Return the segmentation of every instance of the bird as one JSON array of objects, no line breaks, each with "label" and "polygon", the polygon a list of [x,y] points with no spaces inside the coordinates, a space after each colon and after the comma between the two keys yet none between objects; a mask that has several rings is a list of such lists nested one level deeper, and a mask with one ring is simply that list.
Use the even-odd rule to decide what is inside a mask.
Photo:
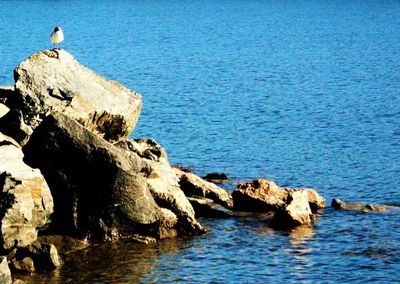
[{"label": "bird", "polygon": [[61,27],[57,27],[59,26],[55,27],[52,33],[51,34],[50,40],[53,45],[59,44],[59,48],[61,47],[61,43],[64,39],[64,35],[62,30]]}]

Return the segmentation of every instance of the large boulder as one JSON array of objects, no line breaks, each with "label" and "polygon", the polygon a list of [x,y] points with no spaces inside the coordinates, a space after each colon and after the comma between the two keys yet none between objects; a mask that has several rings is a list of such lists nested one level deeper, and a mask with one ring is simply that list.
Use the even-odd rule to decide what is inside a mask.
[{"label": "large boulder", "polygon": [[143,162],[147,164],[147,184],[153,197],[158,205],[170,209],[178,218],[179,225],[178,228],[185,233],[189,233],[196,232],[200,233],[205,232],[206,229],[195,219],[195,212],[191,204],[180,187],[178,178],[173,167],[169,163],[166,151],[152,139],[137,139],[135,140],[127,140],[119,142],[116,145],[126,150],[131,151],[141,157]]},{"label": "large boulder", "polygon": [[53,194],[55,209],[53,221],[53,230],[57,232],[100,239],[109,238],[113,239],[137,234],[148,235],[162,238],[172,236],[177,223],[173,213],[166,208],[160,208],[155,201],[148,187],[148,180],[150,173],[149,166],[139,155],[132,151],[128,151],[109,143],[65,115],[53,112],[37,128],[24,148],[26,162],[41,169],[48,182]]},{"label": "large boulder", "polygon": [[127,137],[133,130],[140,114],[142,104],[142,100],[140,95],[126,88],[117,82],[105,79],[77,62],[71,54],[62,49],[41,51],[32,55],[15,68],[14,73],[17,102],[15,108],[20,108],[26,116],[27,123],[35,127],[38,121],[48,113],[56,111],[67,115],[92,131],[101,135],[108,141],[117,141]]},{"label": "large boulder", "polygon": [[1,223],[0,232],[0,250],[8,251],[15,247],[23,247],[29,245],[37,239],[38,231],[45,228],[50,221],[50,216],[53,211],[53,200],[48,186],[44,178],[38,169],[33,169],[23,162],[23,153],[16,142],[0,133],[0,219]]}]

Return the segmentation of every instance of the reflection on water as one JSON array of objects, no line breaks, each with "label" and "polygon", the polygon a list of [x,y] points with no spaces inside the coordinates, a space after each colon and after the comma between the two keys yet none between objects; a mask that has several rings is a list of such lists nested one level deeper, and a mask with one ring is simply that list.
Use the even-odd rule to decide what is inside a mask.
[{"label": "reflection on water", "polygon": [[295,276],[299,279],[305,279],[303,274],[307,274],[307,268],[313,265],[310,259],[310,256],[313,250],[308,244],[309,239],[310,239],[316,234],[311,226],[304,225],[292,229],[289,233],[289,243],[292,247],[287,248],[286,251],[293,260],[294,264],[294,270],[292,270],[291,275]]},{"label": "reflection on water", "polygon": [[35,273],[31,276],[27,275],[19,275],[17,278],[31,283],[76,283],[77,279],[80,279],[80,283],[135,283],[140,282],[143,276],[156,267],[156,260],[162,255],[173,254],[177,253],[185,241],[181,239],[172,239],[170,240],[164,240],[154,244],[145,245],[128,241],[120,241],[94,246],[84,250],[69,254],[63,258],[64,262],[62,267],[48,274],[40,273]]}]

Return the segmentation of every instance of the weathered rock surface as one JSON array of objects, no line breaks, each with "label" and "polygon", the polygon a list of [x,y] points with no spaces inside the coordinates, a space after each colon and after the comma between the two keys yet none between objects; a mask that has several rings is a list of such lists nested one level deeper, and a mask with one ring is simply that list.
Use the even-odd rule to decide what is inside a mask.
[{"label": "weathered rock surface", "polygon": [[21,109],[26,116],[28,125],[36,126],[38,117],[43,118],[45,114],[55,111],[65,114],[74,119],[92,131],[101,135],[108,141],[116,141],[126,138],[133,130],[140,114],[142,103],[141,96],[118,83],[104,78],[78,63],[71,54],[62,49],[41,51],[32,55],[15,68],[14,74],[17,99],[15,109]]},{"label": "weathered rock surface", "polygon": [[53,200],[50,191],[46,182],[40,171],[27,166],[23,161],[23,153],[16,142],[0,133],[0,186],[1,190],[0,195],[0,218],[1,222],[0,243],[1,249],[7,251],[15,247],[23,247],[29,245],[37,239],[38,230],[43,229],[47,226],[50,220],[50,216],[53,211]]},{"label": "weathered rock surface", "polygon": [[135,153],[142,158],[142,160],[146,165],[147,184],[153,197],[158,205],[172,211],[178,218],[179,226],[178,226],[183,233],[190,233],[195,232],[200,233],[206,230],[195,218],[195,213],[192,206],[181,189],[178,182],[179,180],[175,173],[175,169],[169,164],[166,151],[152,139],[139,139],[137,140],[128,140],[119,142],[117,146]]},{"label": "weathered rock surface", "polygon": [[347,203],[339,199],[333,199],[331,205],[333,208],[338,209],[348,210],[366,212],[364,213],[373,212],[384,212],[392,208],[393,207],[385,205],[379,204],[375,204],[355,203]]},{"label": "weathered rock surface", "polygon": [[0,104],[0,118],[2,117],[10,111],[10,109],[5,105],[1,103]]},{"label": "weathered rock surface", "polygon": [[169,237],[175,229],[174,220],[172,213],[161,209],[156,203],[149,189],[148,182],[151,171],[148,163],[135,152],[122,149],[109,143],[63,114],[55,113],[48,116],[37,128],[24,148],[26,162],[41,169],[48,182],[53,194],[55,209],[52,225],[55,231],[69,234],[74,233],[80,236],[87,236],[97,239],[109,238],[113,239],[134,234],[139,234],[160,237]]},{"label": "weathered rock surface", "polygon": [[312,220],[312,212],[309,205],[307,192],[303,190],[289,192],[286,198],[286,204],[280,209],[276,212],[271,222],[271,225],[277,227],[283,227],[285,228],[294,226],[311,224]]},{"label": "weathered rock surface", "polygon": [[309,205],[312,210],[316,210],[326,207],[326,200],[313,189],[307,188],[303,189],[281,188],[275,182],[263,179],[258,180],[247,181],[239,184],[232,194],[235,210],[244,211],[275,211],[281,209],[287,205],[288,196],[292,193],[298,191],[302,191],[306,193],[307,198]]},{"label": "weathered rock surface", "polygon": [[213,183],[207,181],[203,179],[192,173],[183,172],[175,168],[175,172],[179,180],[180,187],[187,197],[203,197],[208,198],[221,205],[227,208],[231,209],[233,206],[233,201],[230,192],[219,187]]},{"label": "weathered rock surface", "polygon": [[272,181],[261,179],[257,180],[249,181],[239,183],[238,185],[232,194],[234,205],[234,209],[240,211],[274,211],[279,209],[283,207],[286,203],[286,199],[288,195],[288,191],[283,189],[278,186]]},{"label": "weathered rock surface", "polygon": [[7,258],[4,256],[0,256],[0,283],[5,284],[11,284],[12,282],[11,273],[8,265]]},{"label": "weathered rock surface", "polygon": [[306,191],[308,198],[309,204],[312,211],[316,211],[318,210],[326,207],[326,202],[325,198],[320,195],[317,191],[311,188],[306,188],[304,189],[299,189],[305,191]]}]

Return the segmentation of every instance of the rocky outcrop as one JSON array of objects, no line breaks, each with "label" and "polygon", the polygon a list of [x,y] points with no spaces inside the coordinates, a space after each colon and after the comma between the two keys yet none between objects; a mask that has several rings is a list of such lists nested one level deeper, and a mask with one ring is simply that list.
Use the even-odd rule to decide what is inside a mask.
[{"label": "rocky outcrop", "polygon": [[97,239],[113,239],[138,233],[162,238],[170,236],[176,228],[173,214],[166,209],[162,210],[155,201],[150,191],[148,184],[152,171],[148,163],[136,153],[114,146],[63,114],[55,113],[48,116],[34,132],[24,150],[26,163],[39,167],[46,178],[52,191],[55,207],[53,222],[53,229],[61,233],[71,234],[72,231],[79,236],[87,236]]},{"label": "rocky outcrop", "polygon": [[333,208],[337,209],[348,210],[366,212],[364,213],[373,212],[384,212],[392,208],[393,207],[385,205],[379,204],[375,204],[355,203],[347,203],[339,199],[333,199],[331,205]]},{"label": "rocky outcrop", "polygon": [[312,212],[309,205],[307,192],[303,190],[293,191],[289,192],[285,200],[285,205],[276,212],[270,224],[275,227],[282,227],[286,228],[301,225],[306,225],[311,224],[312,220]]},{"label": "rocky outcrop", "polygon": [[175,172],[179,179],[180,187],[187,197],[201,197],[208,198],[212,200],[216,203],[230,209],[233,207],[233,201],[230,192],[219,187],[213,183],[206,181],[203,179],[192,173],[187,173],[175,168]]},{"label": "rocky outcrop", "polygon": [[0,186],[1,190],[0,195],[1,204],[0,209],[1,230],[0,235],[0,245],[2,250],[7,251],[15,247],[23,247],[28,245],[35,241],[39,230],[46,228],[50,220],[50,216],[53,211],[53,200],[47,184],[40,171],[27,166],[23,161],[23,153],[16,142],[0,133]]},{"label": "rocky outcrop", "polygon": [[17,66],[14,71],[15,85],[16,89],[14,103],[14,108],[19,109],[26,115],[26,122],[31,126],[35,126],[47,114],[56,111],[62,113],[74,119],[90,130],[101,135],[108,141],[117,141],[125,138],[131,133],[135,126],[141,110],[142,100],[140,95],[126,88],[117,82],[108,80],[100,76],[78,63],[70,53],[60,49],[55,50],[46,50],[34,54]]},{"label": "rocky outcrop", "polygon": [[166,151],[152,139],[139,139],[135,140],[128,140],[117,143],[117,146],[130,151],[138,155],[146,165],[147,184],[154,199],[159,206],[171,210],[178,218],[179,225],[178,228],[185,233],[200,233],[205,232],[206,229],[195,219],[195,213],[192,206],[179,185],[179,180],[175,173],[175,169],[169,164]]},{"label": "rocky outcrop", "polygon": [[232,194],[235,210],[244,211],[258,211],[262,212],[279,210],[286,206],[290,194],[297,191],[302,191],[306,193],[307,198],[309,205],[312,210],[316,210],[326,207],[326,200],[314,190],[309,188],[303,189],[281,188],[275,182],[263,179],[241,182],[238,185]]}]

